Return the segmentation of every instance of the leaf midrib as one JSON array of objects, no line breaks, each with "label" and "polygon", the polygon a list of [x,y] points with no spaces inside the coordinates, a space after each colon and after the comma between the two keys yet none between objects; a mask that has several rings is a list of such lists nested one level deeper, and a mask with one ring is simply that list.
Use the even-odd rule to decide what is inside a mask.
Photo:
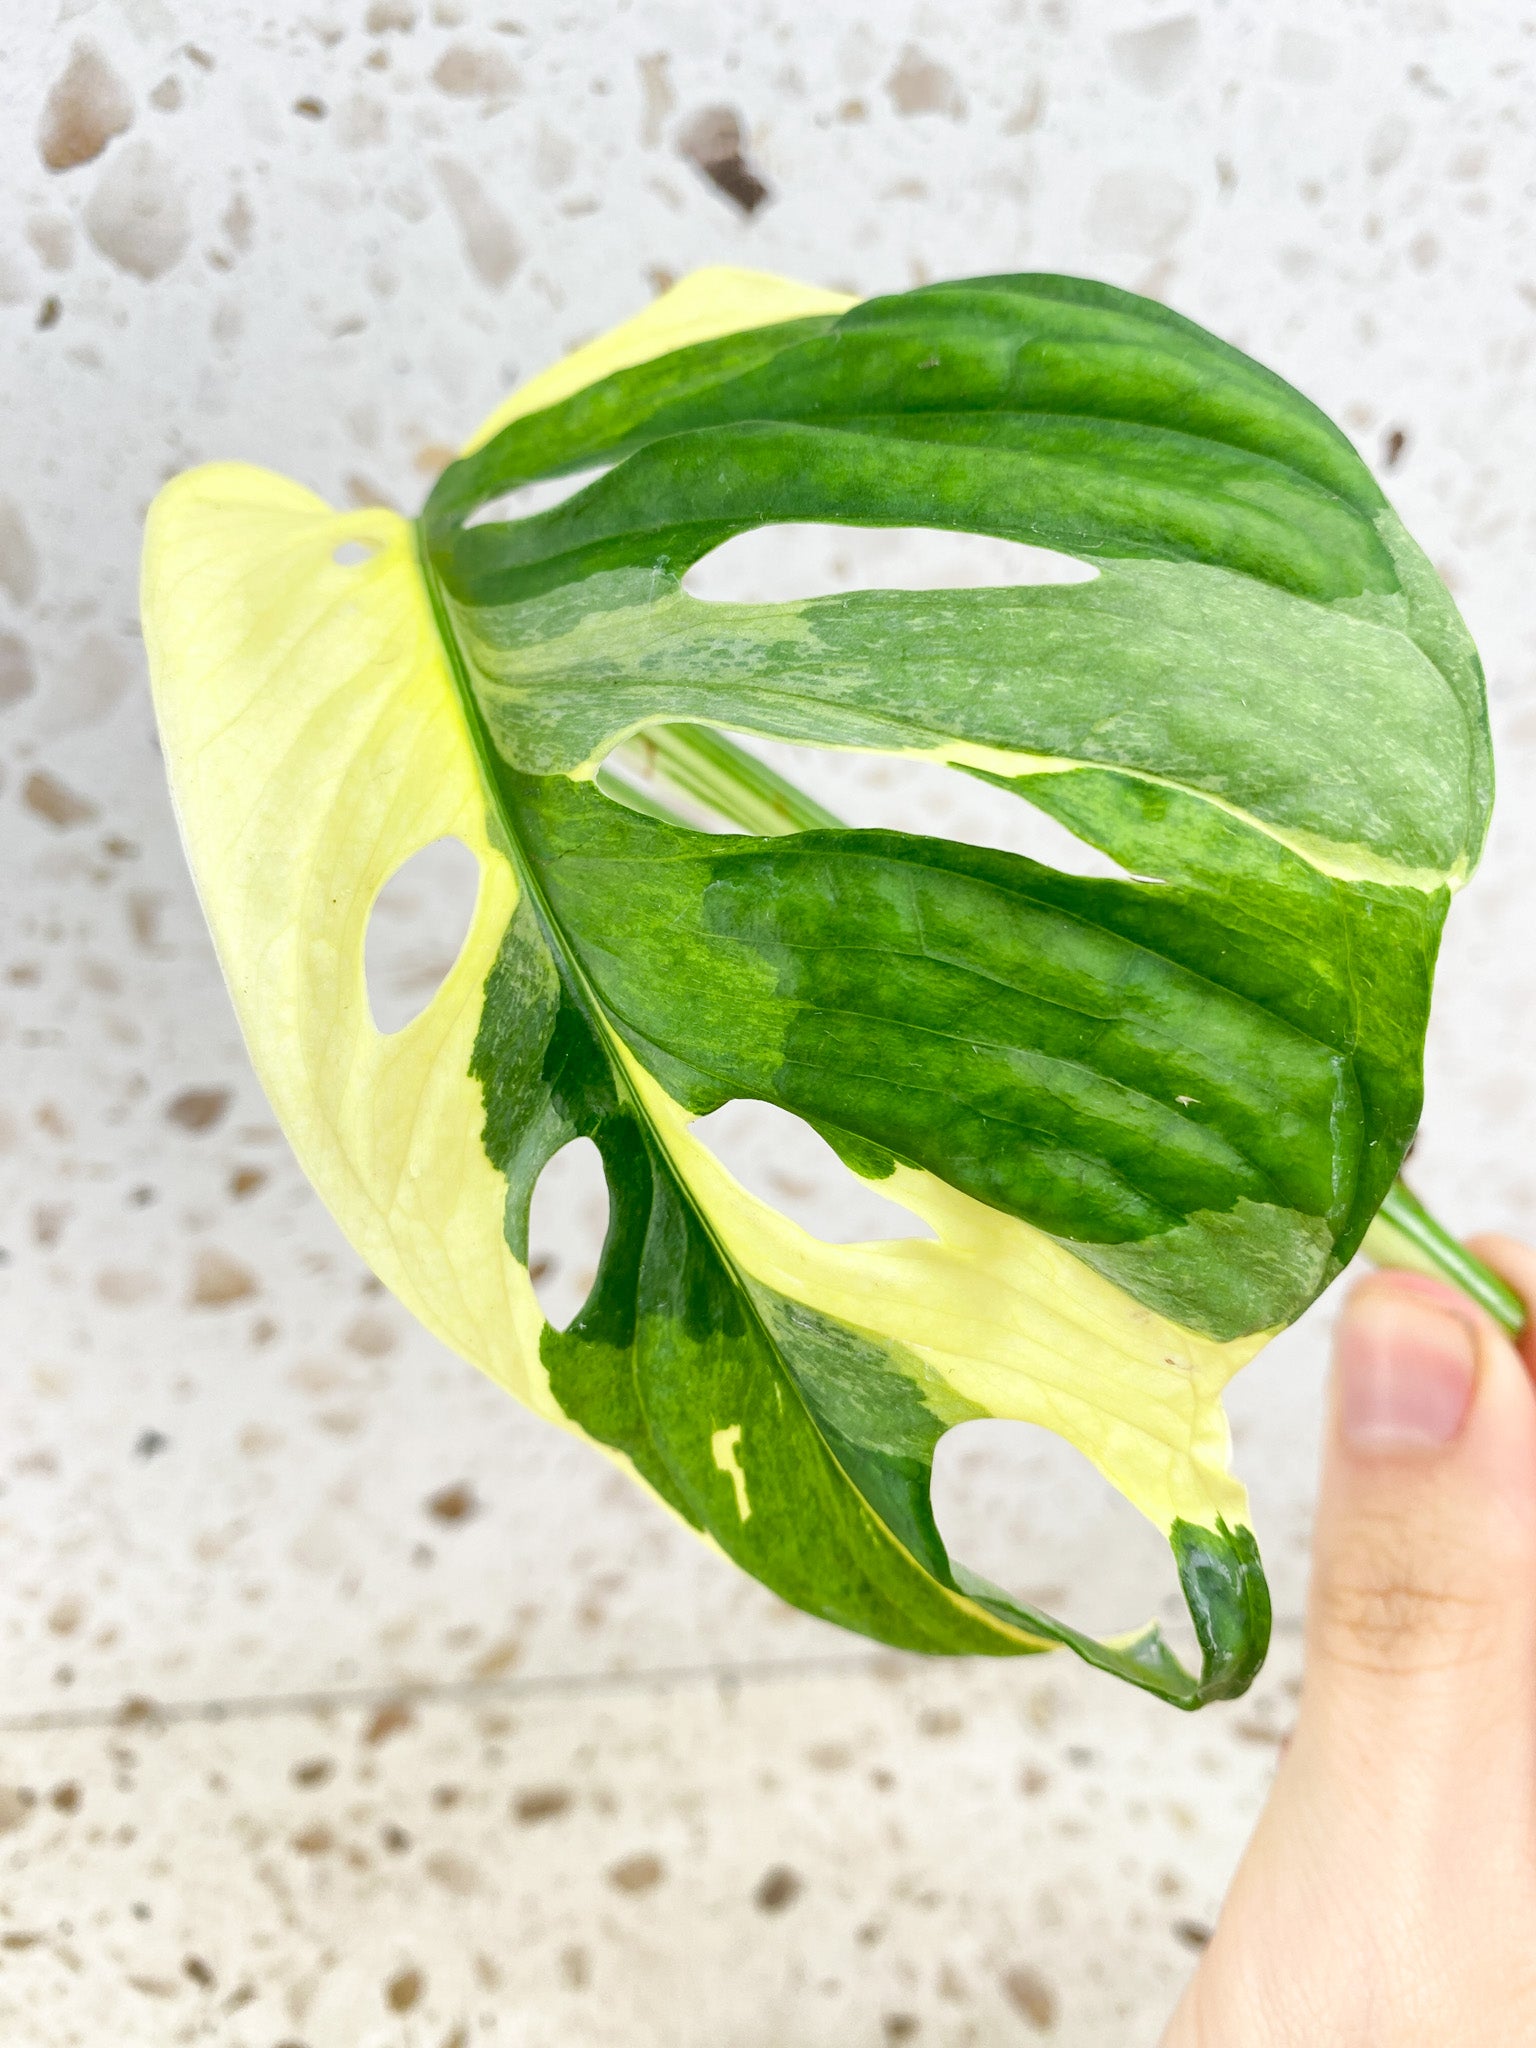
[{"label": "leaf midrib", "polygon": [[[732,1280],[743,1307],[773,1357],[782,1361],[782,1350],[766,1324],[748,1280],[700,1206],[668,1143],[632,1084],[591,983],[571,954],[522,837],[499,795],[494,758],[458,643],[449,625],[421,526],[413,527],[419,573],[485,792],[524,883],[540,908],[541,921],[582,994],[622,1097],[669,1169],[674,1186]],[[983,1605],[954,1582],[946,1584],[928,1571],[884,1522],[846,1472],[792,1368],[783,1361],[779,1374],[860,1514],[879,1541],[897,1553],[909,1569],[922,1575],[961,1612],[1026,1650],[1069,1644],[1088,1662],[1122,1676],[1183,1708],[1200,1702],[1202,1681],[1173,1659],[1175,1676],[1155,1674],[1118,1641],[1102,1642],[1004,1595],[1019,1614],[1041,1624],[1034,1630]],[[1155,1620],[1138,1640],[1166,1648]]]},{"label": "leaf midrib", "polygon": [[[677,1167],[670,1147],[630,1080],[594,988],[569,948],[517,826],[500,797],[494,760],[457,642],[449,627],[420,526],[415,529],[418,567],[485,791],[510,849],[516,853],[519,876],[538,904],[543,924],[585,1000],[591,1020],[605,1048],[613,1077],[636,1119],[670,1169],[673,1183],[734,1283],[743,1306],[773,1357],[781,1358],[781,1349],[765,1322],[747,1279],[695,1197],[686,1177]],[[1016,1640],[1038,1644],[1043,1639],[980,1608],[971,1597],[935,1578],[898,1540],[847,1475],[793,1371],[785,1363],[780,1372],[836,1472],[876,1534],[964,1610],[985,1620]],[[1067,1632],[1058,1624],[1056,1634],[1043,1640],[1063,1640]]]}]

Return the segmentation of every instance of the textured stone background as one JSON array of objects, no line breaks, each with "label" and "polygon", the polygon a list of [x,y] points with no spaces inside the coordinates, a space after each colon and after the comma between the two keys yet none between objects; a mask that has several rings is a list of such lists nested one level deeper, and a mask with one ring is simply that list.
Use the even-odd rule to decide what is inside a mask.
[{"label": "textured stone background", "polygon": [[[1516,7],[1407,0],[1206,0],[1183,12],[1121,0],[524,5],[522,0],[14,0],[0,12],[0,419],[0,1172],[0,2037],[17,2048],[214,2042],[232,2048],[704,2048],[1149,2043],[1210,1922],[1291,1706],[1327,1303],[1247,1374],[1231,1407],[1279,1602],[1277,1652],[1256,1695],[1188,1722],[1064,1664],[939,1666],[883,1657],[781,1607],[677,1531],[586,1450],[534,1424],[411,1325],[359,1267],[298,1175],[250,1077],[180,857],[152,735],[134,613],[138,525],[161,480],[213,455],[265,461],[344,502],[413,506],[453,445],[508,387],[702,262],[743,262],[862,292],[1001,267],[1083,270],[1162,296],[1280,368],[1345,422],[1452,584],[1487,655],[1504,794],[1488,862],[1450,928],[1417,1177],[1453,1225],[1536,1226],[1526,1034],[1536,701],[1532,693],[1533,26]],[[1130,1623],[1167,1598],[1165,1561],[1087,1473],[1025,1433],[975,1427],[950,1442],[945,1525],[978,1564],[1090,1621]],[[454,873],[440,861],[399,891],[381,931],[391,987],[416,1000],[451,953]],[[866,764],[837,796],[851,811],[985,832],[975,791],[888,781]],[[601,1208],[574,1172],[542,1204],[549,1286],[580,1293]],[[748,1120],[747,1168],[825,1227],[842,1198],[814,1159],[786,1170]]]}]

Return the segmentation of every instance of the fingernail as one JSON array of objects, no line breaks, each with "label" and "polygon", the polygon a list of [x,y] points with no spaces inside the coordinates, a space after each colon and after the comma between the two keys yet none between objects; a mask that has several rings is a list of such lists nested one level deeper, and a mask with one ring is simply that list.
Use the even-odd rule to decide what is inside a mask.
[{"label": "fingernail", "polygon": [[1463,1320],[1423,1301],[1379,1287],[1367,1287],[1347,1302],[1335,1338],[1341,1434],[1353,1449],[1370,1455],[1441,1448],[1457,1436],[1470,1406],[1475,1370],[1473,1333]]}]

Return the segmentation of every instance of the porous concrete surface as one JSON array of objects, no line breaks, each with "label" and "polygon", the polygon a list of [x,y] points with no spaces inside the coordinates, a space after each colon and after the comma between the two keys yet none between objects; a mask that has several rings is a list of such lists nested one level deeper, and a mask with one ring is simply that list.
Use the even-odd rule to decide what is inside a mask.
[{"label": "porous concrete surface", "polygon": [[[782,1607],[689,1538],[584,1447],[537,1424],[423,1335],[362,1270],[300,1177],[250,1075],[179,851],[152,735],[134,607],[139,522],[163,478],[216,455],[268,462],[343,503],[413,506],[453,447],[505,389],[703,262],[746,263],[865,293],[945,275],[1030,267],[1086,272],[1157,294],[1274,364],[1347,425],[1456,591],[1488,660],[1503,799],[1485,867],[1453,915],[1437,1000],[1418,1181],[1452,1224],[1536,1228],[1528,881],[1536,845],[1531,350],[1536,324],[1532,29],[1517,6],[1350,0],[1155,6],[1120,0],[524,6],[517,0],[15,0],[0,15],[0,316],[5,462],[0,474],[0,1247],[0,2038],[11,2048],[216,2042],[222,2048],[578,2048],[1150,2043],[1210,1923],[1291,1714],[1328,1303],[1244,1375],[1230,1403],[1278,1600],[1277,1652],[1252,1697],[1187,1720],[1062,1661],[941,1665],[888,1657]],[[961,1554],[1072,1615],[1109,1626],[1167,1606],[1167,1560],[1079,1465],[1026,1433],[973,1424],[946,1448],[940,1506]],[[426,864],[381,935],[398,994],[426,991],[452,951],[452,867]],[[891,779],[850,767],[838,802],[955,833],[988,828],[975,791]],[[579,1297],[602,1204],[573,1168],[542,1203],[546,1285]],[[741,1132],[743,1171],[834,1234],[844,1198],[823,1161],[780,1158],[760,1123]]]}]

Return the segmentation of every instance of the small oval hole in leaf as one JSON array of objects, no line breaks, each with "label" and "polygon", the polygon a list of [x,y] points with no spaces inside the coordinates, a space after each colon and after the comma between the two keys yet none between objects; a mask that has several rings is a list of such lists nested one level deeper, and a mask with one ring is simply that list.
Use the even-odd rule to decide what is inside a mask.
[{"label": "small oval hole in leaf", "polygon": [[953,1426],[940,1440],[934,1455],[931,1498],[935,1519],[950,1555],[1022,1602],[1099,1636],[1137,1628],[1155,1616],[1181,1656],[1196,1655],[1168,1543],[1159,1531],[1118,1494],[1079,1450],[1044,1427],[1017,1420],[978,1419]]},{"label": "small oval hole in leaf", "polygon": [[840,595],[857,590],[912,590],[965,589],[1082,582],[1096,578],[1097,570],[1069,555],[989,535],[923,527],[872,528],[826,523],[798,522],[763,526],[730,538],[693,565],[682,578],[684,591],[706,602],[777,603]]},{"label": "small oval hole in leaf", "polygon": [[609,1220],[609,1193],[601,1156],[593,1141],[584,1137],[571,1140],[547,1162],[534,1187],[529,1211],[529,1273],[542,1314],[557,1330],[565,1330],[583,1309],[594,1283]]},{"label": "small oval hole in leaf", "polygon": [[457,838],[442,838],[421,848],[397,868],[378,893],[371,910],[364,943],[364,973],[370,1009],[378,1031],[388,1034],[402,1029],[427,1007],[458,958],[472,919],[479,889],[480,865],[475,855]]},{"label": "small oval hole in leaf", "polygon": [[380,543],[376,541],[353,538],[341,542],[333,551],[332,559],[339,566],[346,567],[357,566],[370,559],[379,552]]},{"label": "small oval hole in leaf", "polygon": [[826,1243],[857,1243],[909,1238],[933,1238],[935,1233],[922,1219],[878,1192],[880,1184],[855,1174],[810,1124],[776,1105],[753,1099],[737,1099],[693,1123],[692,1131],[748,1192]]},{"label": "small oval hole in leaf", "polygon": [[521,485],[477,507],[463,522],[465,529],[488,523],[520,519],[550,510],[574,496],[608,471],[614,465],[604,464],[558,477],[539,480]]}]

